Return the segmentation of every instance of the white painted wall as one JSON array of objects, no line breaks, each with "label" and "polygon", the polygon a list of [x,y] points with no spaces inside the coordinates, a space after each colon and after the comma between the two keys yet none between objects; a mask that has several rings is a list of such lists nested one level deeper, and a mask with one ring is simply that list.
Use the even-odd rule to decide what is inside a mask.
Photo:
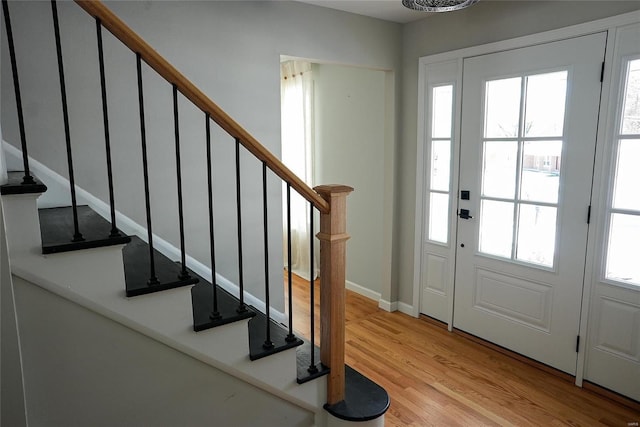
[{"label": "white painted wall", "polygon": [[[168,1],[164,2],[109,2],[108,6],[277,156],[280,148],[280,110],[279,63],[281,54],[387,70],[397,69],[400,62],[401,25],[294,2],[208,2]],[[63,134],[49,2],[12,2],[11,7],[22,83],[30,154],[60,174],[66,175]],[[99,131],[102,123],[95,41],[95,23],[71,2],[59,2],[77,183],[105,201],[107,193],[103,141]],[[114,41],[111,36],[105,36],[106,61],[114,164],[117,208],[141,225],[145,223],[134,55]],[[171,89],[145,68],[146,106],[154,232],[178,246],[177,212]],[[187,252],[199,261],[209,265],[205,191],[204,116],[180,101],[180,115]],[[237,283],[235,201],[233,171],[233,140],[214,131],[216,214],[217,228],[217,264],[222,275]],[[245,259],[245,286],[257,297],[263,297],[264,268],[262,260],[261,165],[247,155],[242,155]],[[270,276],[272,284],[282,281],[280,185],[272,178],[269,183],[270,217]],[[16,145],[18,141],[13,96],[2,97],[2,119],[6,140]],[[283,312],[283,296],[276,286],[272,292],[272,304]],[[8,93],[9,79],[2,78],[3,93]],[[3,61],[4,77],[8,61]]]},{"label": "white painted wall", "polygon": [[412,304],[413,292],[414,252],[416,165],[418,79],[418,61],[420,57],[442,52],[498,41],[559,28],[632,11],[640,11],[640,1],[611,1],[601,2],[579,1],[482,1],[468,9],[446,14],[440,14],[403,26],[402,105],[402,116],[400,124],[402,135],[398,145],[397,192],[398,204],[395,218],[397,230],[394,248],[395,283],[399,286],[398,298],[400,302]]},{"label": "white painted wall", "polygon": [[262,426],[313,426],[314,414],[244,382],[89,310],[14,276],[25,373],[25,386],[27,397],[28,422],[30,426],[191,426],[255,426],[257,419]]},{"label": "white painted wall", "polygon": [[347,230],[351,237],[347,244],[347,269],[346,276],[350,286],[370,291],[369,295],[379,299],[383,288],[390,280],[382,273],[391,260],[384,257],[384,201],[385,135],[385,71],[342,66],[314,64],[313,71],[315,94],[315,182],[338,183],[348,183],[356,190],[348,197],[347,212]]},{"label": "white painted wall", "polygon": [[0,425],[20,427],[26,425],[24,390],[22,365],[13,290],[5,230],[4,213],[2,209],[2,202],[0,199],[0,327],[0,409]]}]

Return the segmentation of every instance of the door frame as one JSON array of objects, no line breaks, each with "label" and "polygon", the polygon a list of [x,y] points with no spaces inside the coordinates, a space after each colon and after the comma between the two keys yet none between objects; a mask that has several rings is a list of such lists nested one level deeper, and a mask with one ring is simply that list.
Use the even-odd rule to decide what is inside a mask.
[{"label": "door frame", "polygon": [[[640,22],[637,11],[540,33],[419,58],[417,129],[415,217],[414,242],[413,307],[412,314],[417,318],[420,313],[421,286],[423,273],[422,264],[426,214],[425,207],[424,187],[428,166],[425,162],[425,148],[428,140],[426,112],[430,110],[428,104],[429,75],[431,66],[444,62],[458,61],[458,71],[452,79],[458,89],[454,102],[454,133],[452,141],[452,186],[449,221],[450,226],[449,235],[448,274],[444,289],[448,296],[447,323],[450,332],[453,328],[453,298],[457,233],[458,183],[460,154],[460,129],[463,62],[465,58],[515,49],[567,39],[604,31],[608,31],[599,116],[600,123],[606,123],[606,115],[609,109],[611,87],[613,50],[610,42],[615,39],[616,28],[626,25]],[[592,288],[592,274],[596,249],[597,225],[603,209],[598,207],[601,203],[603,166],[602,161],[605,149],[606,126],[599,126],[596,138],[596,143],[594,179],[592,185],[592,202],[591,223],[596,226],[589,227],[587,245],[585,274],[580,322],[580,337],[587,337],[588,319]],[[575,382],[578,387],[582,385],[585,365],[586,345],[581,345],[579,349]]]}]

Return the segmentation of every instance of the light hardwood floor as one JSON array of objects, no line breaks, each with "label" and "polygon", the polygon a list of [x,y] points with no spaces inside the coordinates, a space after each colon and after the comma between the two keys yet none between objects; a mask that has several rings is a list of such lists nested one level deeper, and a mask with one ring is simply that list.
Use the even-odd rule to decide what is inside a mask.
[{"label": "light hardwood floor", "polygon": [[[398,312],[389,313],[377,308],[377,302],[347,290],[346,323],[346,360],[348,364],[385,388],[390,395],[391,405],[386,415],[385,426],[477,426],[490,425],[513,426],[596,426],[601,425],[626,427],[637,426],[640,421],[640,405],[631,408],[575,386],[565,377],[554,375],[447,330],[431,322],[414,318]],[[309,283],[295,276],[293,291],[294,328],[305,337],[309,337]],[[319,326],[316,320],[316,343],[319,343]],[[319,298],[315,299],[316,313],[319,309]]]}]

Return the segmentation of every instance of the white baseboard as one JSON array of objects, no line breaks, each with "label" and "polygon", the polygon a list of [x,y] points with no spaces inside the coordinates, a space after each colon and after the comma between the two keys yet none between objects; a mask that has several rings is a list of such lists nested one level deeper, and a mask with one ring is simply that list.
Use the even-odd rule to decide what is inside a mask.
[{"label": "white baseboard", "polygon": [[350,290],[368,298],[375,301],[379,301],[381,297],[380,293],[373,291],[367,288],[350,281],[346,280],[345,283],[346,289]]},{"label": "white baseboard", "polygon": [[414,317],[414,311],[413,306],[402,302],[397,302],[398,306],[398,311],[399,311],[410,316]]},{"label": "white baseboard", "polygon": [[[38,161],[29,157],[30,170],[40,179],[48,183],[52,183],[56,193],[61,193],[58,189],[63,187],[68,191],[69,183],[67,179]],[[110,220],[110,206],[87,191],[76,185],[76,191],[78,203],[87,205],[105,219]],[[147,229],[120,212],[116,212],[116,222],[119,229],[127,235],[134,235],[148,243]],[[158,235],[153,234],[154,248],[164,255],[173,260],[180,259],[181,253],[179,249]],[[197,274],[211,282],[212,271],[209,267],[187,254],[186,259],[186,265]],[[216,272],[216,283],[237,298],[239,294],[239,287],[225,277]],[[246,303],[265,313],[265,303],[245,290],[244,297]],[[281,312],[271,307],[270,314],[275,321],[284,324],[288,324],[288,316]],[[23,156],[18,149],[3,141],[3,147],[6,153],[19,159]],[[55,205],[55,200],[42,207],[54,207],[47,205],[51,204]],[[58,202],[71,204],[63,199]],[[62,197],[68,197],[65,192]]]},{"label": "white baseboard", "polygon": [[381,299],[379,301],[379,308],[389,312],[393,312],[398,310],[398,305],[397,301],[395,302],[391,302]]},{"label": "white baseboard", "polygon": [[390,302],[382,299],[380,299],[379,304],[379,308],[380,308],[386,311],[391,312],[399,311],[410,316],[415,317],[413,311],[413,306],[399,301]]}]

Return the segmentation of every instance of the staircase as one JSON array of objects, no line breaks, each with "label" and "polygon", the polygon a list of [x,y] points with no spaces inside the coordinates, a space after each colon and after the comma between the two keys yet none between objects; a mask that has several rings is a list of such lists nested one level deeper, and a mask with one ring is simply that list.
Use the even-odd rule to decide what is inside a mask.
[{"label": "staircase", "polygon": [[[25,129],[32,117],[24,117],[9,2],[1,1],[13,76],[21,151],[7,145],[6,152],[20,155],[12,162],[23,167],[9,173],[9,182],[1,187],[2,204],[13,284],[1,284],[17,294],[14,309],[19,320],[22,312],[32,314],[31,301],[56,307],[71,303],[165,345],[226,375],[220,382],[250,384],[275,399],[273,414],[242,414],[228,425],[270,425],[288,425],[340,425],[354,421],[362,425],[382,425],[390,401],[385,390],[344,364],[344,341],[345,223],[346,197],[353,189],[338,185],[309,188],[276,158],[99,1],[75,2],[95,20],[100,77],[103,123],[95,124],[95,135],[102,135],[107,197],[96,197],[76,182],[66,90],[65,70],[57,3],[51,2],[67,164],[65,177],[29,156]],[[288,205],[293,190],[309,202],[312,228],[315,210],[320,213],[320,245],[321,311],[318,321],[312,313],[310,341],[294,332],[290,297],[288,309],[270,301],[284,286],[273,268],[280,259],[269,250],[272,241],[282,242],[281,228],[272,226],[270,220],[282,207],[272,201],[283,181]],[[112,158],[108,93],[102,36],[105,29],[136,55],[138,105],[129,107],[139,115],[140,134],[129,137],[140,141],[145,212],[141,217],[129,204],[118,201],[114,179],[119,170]],[[145,114],[145,84],[152,69],[172,89],[175,161],[177,191],[173,187],[165,205],[151,199],[154,180],[150,178],[150,167],[166,168],[152,163],[148,155],[154,144],[147,140],[149,118]],[[184,145],[194,141],[181,141],[180,110],[186,102],[203,114],[206,139],[207,189],[201,203],[208,206],[207,221],[190,223],[182,191],[192,186],[182,173]],[[212,151],[212,125],[232,138],[231,148],[235,150],[235,175],[221,194],[216,194],[212,173],[217,160]],[[153,211],[175,209],[177,201],[177,230],[154,232]],[[231,224],[220,220],[214,201],[225,200],[227,194],[235,195],[235,206],[223,207],[223,212],[235,211],[235,221]],[[196,233],[206,236],[208,257],[187,253],[187,245]],[[148,425],[155,418],[128,415],[110,420],[121,425]],[[255,186],[252,178],[261,174],[260,202],[244,193]],[[261,212],[262,233],[252,234],[256,226],[247,208]],[[69,193],[69,201],[53,197],[38,206],[38,199],[48,192],[57,194]],[[32,408],[28,381],[24,388],[27,419]],[[108,402],[94,402],[88,392],[84,404],[105,409]],[[258,284],[250,266],[263,265],[264,273]],[[320,346],[313,332],[315,320],[322,325]],[[235,228],[236,242],[228,245],[228,228]],[[52,326],[65,315],[52,309]],[[222,413],[235,411],[220,403],[213,405]],[[253,170],[247,171],[247,154],[254,158]],[[72,336],[64,339],[81,346],[82,340]],[[30,329],[17,324],[18,335]],[[291,248],[291,229],[284,236]],[[58,421],[73,425],[75,420],[62,418]],[[42,344],[30,336],[22,341]],[[316,297],[310,285],[312,307]],[[130,211],[124,212],[116,208],[117,203]],[[46,409],[37,409],[46,420]],[[238,265],[222,262],[232,258]],[[45,395],[56,390],[39,390]],[[287,289],[291,295],[291,277]]]}]

